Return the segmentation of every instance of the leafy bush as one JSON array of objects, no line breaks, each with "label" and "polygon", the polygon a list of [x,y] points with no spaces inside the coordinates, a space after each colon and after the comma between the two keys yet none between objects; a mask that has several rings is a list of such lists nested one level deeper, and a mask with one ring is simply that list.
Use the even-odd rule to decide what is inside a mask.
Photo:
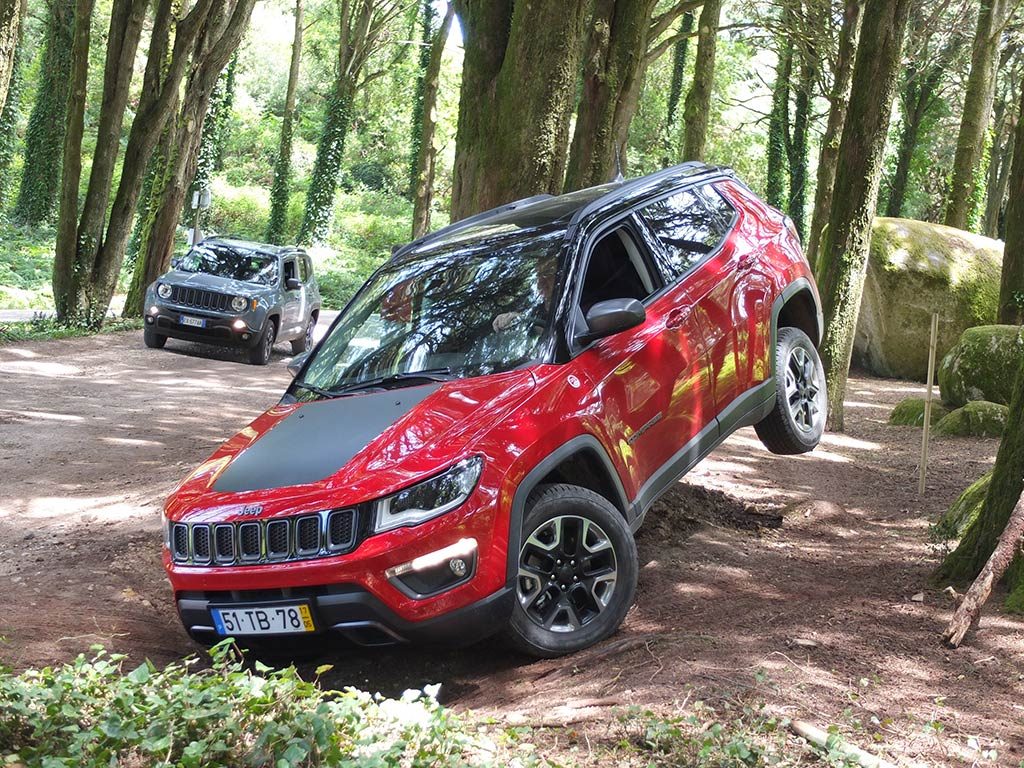
[{"label": "leafy bush", "polygon": [[0,262],[0,307],[23,309],[43,309],[52,306],[51,283],[55,232],[48,226],[38,228],[6,224],[0,227],[0,253],[4,254]]},{"label": "leafy bush", "polygon": [[[201,228],[204,232],[238,236],[251,240],[262,241],[269,216],[269,191],[259,187],[233,187],[218,179],[213,183],[211,208],[204,217]],[[191,221],[181,223],[191,225]]]},{"label": "leafy bush", "polygon": [[492,747],[467,733],[460,721],[428,695],[409,692],[400,700],[378,699],[360,691],[322,692],[315,683],[301,680],[293,667],[276,671],[257,662],[254,673],[245,667],[238,653],[227,641],[211,650],[213,663],[209,669],[198,669],[195,657],[159,670],[148,662],[123,675],[124,656],[105,653],[98,645],[91,660],[82,655],[67,665],[15,674],[0,668],[0,763],[86,768],[115,765],[195,767],[205,765],[260,766],[447,766],[481,764]]}]

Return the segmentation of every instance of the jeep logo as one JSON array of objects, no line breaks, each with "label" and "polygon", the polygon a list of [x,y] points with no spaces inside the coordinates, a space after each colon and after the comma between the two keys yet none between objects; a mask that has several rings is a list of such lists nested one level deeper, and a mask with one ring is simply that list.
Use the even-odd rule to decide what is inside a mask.
[{"label": "jeep logo", "polygon": [[245,516],[257,516],[262,512],[263,508],[261,504],[252,504],[244,506],[237,514]]}]

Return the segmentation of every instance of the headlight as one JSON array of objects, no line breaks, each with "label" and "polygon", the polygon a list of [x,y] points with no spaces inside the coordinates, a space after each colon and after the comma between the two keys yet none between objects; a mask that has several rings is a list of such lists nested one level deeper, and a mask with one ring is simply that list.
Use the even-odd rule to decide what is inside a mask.
[{"label": "headlight", "polygon": [[464,502],[475,487],[480,475],[483,461],[481,457],[473,457],[460,462],[444,473],[375,502],[374,532],[378,533],[400,527],[415,525],[450,511]]},{"label": "headlight", "polygon": [[172,289],[170,285],[161,283],[162,284],[158,284],[156,292],[159,297],[165,299],[169,299],[172,293]]},{"label": "headlight", "polygon": [[248,305],[248,301],[245,297],[237,296],[232,299],[231,303],[231,307],[233,311],[237,312],[241,312],[245,311]]}]

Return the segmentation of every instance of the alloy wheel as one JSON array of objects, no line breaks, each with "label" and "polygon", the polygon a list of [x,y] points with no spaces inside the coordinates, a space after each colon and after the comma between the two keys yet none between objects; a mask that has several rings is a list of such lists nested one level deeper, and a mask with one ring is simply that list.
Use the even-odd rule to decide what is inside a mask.
[{"label": "alloy wheel", "polygon": [[555,632],[572,632],[586,626],[608,607],[615,589],[618,573],[616,557],[611,541],[602,528],[591,520],[573,514],[553,518],[542,523],[526,539],[520,552],[517,585],[517,597],[527,616],[542,628]]},{"label": "alloy wheel", "polygon": [[820,383],[819,374],[815,360],[803,347],[795,346],[790,353],[785,374],[785,393],[790,413],[796,426],[804,432],[812,432],[819,427],[824,417],[823,400],[824,391]]}]

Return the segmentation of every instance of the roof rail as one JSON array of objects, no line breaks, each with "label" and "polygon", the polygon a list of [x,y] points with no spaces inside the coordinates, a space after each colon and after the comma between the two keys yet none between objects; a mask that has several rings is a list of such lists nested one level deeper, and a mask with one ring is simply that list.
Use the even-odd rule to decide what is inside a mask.
[{"label": "roof rail", "polygon": [[392,259],[408,251],[442,236],[446,236],[479,223],[495,216],[522,208],[554,197],[554,195],[543,193],[518,200],[489,209],[460,220],[435,231],[424,235],[394,250],[392,254]]}]

